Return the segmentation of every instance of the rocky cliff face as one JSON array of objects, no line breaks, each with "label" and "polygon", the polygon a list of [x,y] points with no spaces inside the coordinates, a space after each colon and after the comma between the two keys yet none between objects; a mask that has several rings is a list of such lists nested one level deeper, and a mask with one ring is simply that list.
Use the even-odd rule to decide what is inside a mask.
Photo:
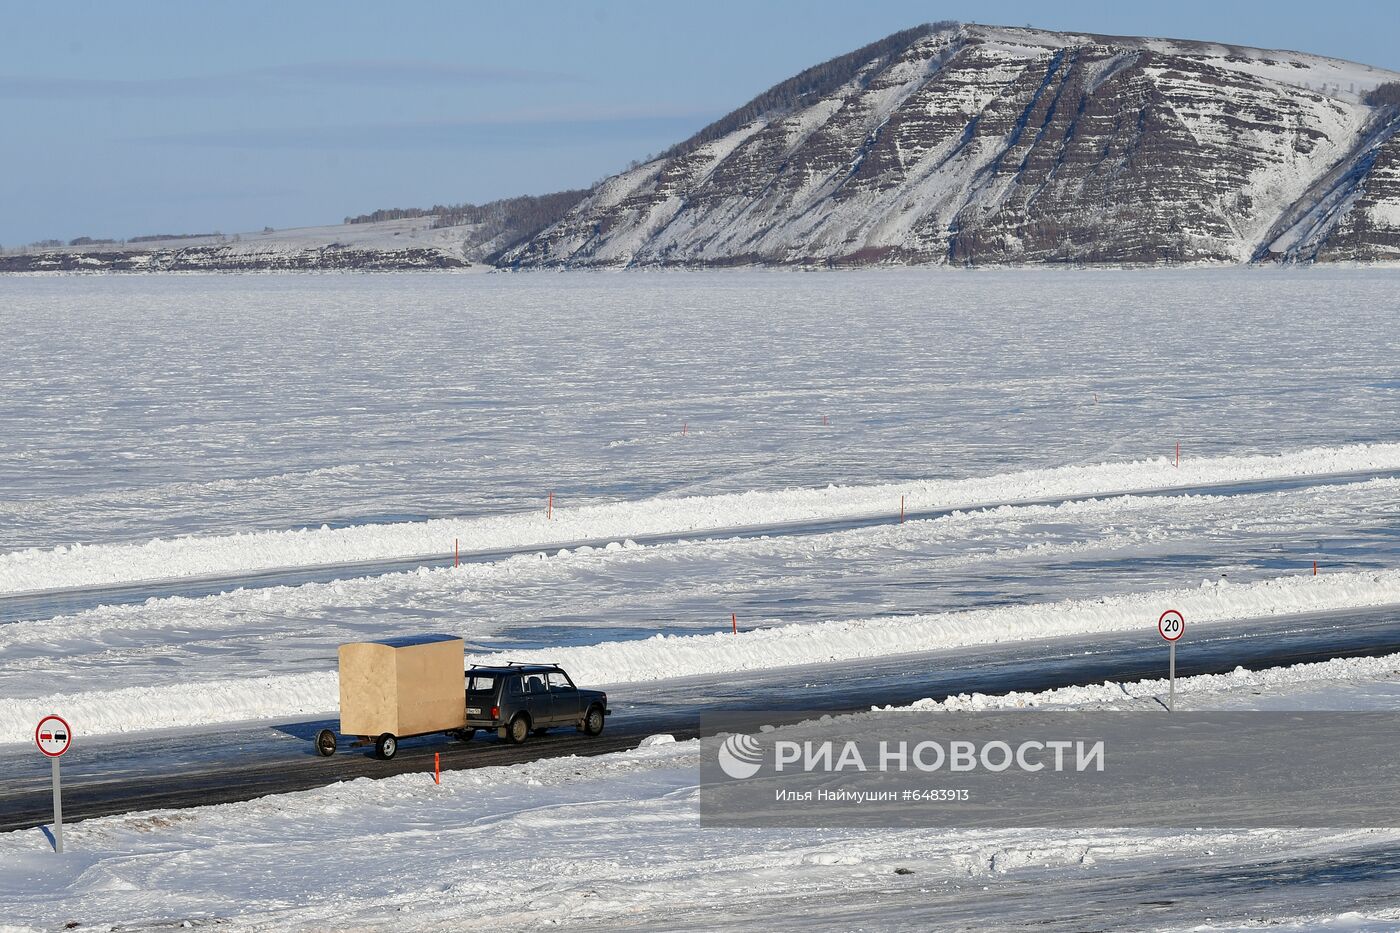
[{"label": "rocky cliff face", "polygon": [[1024,29],[948,25],[909,30],[775,87],[821,87],[819,94],[769,94],[725,119],[655,161],[607,180],[560,221],[502,257],[505,265],[566,267],[662,265],[940,263],[1153,263],[1395,258],[1400,249],[1400,146],[1392,115],[1362,102],[1367,90],[1400,76],[1360,65],[1301,54],[1167,40],[1063,34]]},{"label": "rocky cliff face", "polygon": [[1363,139],[1350,156],[1327,174],[1284,217],[1257,258],[1287,261],[1400,261],[1400,114],[1383,118],[1369,138]]}]

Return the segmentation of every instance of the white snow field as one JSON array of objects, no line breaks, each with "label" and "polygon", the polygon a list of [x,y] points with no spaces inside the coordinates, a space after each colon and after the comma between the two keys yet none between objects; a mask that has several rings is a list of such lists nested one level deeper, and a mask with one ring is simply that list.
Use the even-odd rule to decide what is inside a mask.
[{"label": "white snow field", "polygon": [[[361,780],[249,802],[98,818],[67,828],[67,852],[61,861],[38,829],[0,834],[0,907],[9,929],[219,927],[224,929],[539,929],[554,924],[588,929],[911,929],[947,925],[1002,926],[1033,921],[1051,928],[1250,929],[1261,918],[1270,928],[1395,929],[1400,908],[1385,899],[1392,879],[1325,879],[1336,865],[1365,864],[1375,851],[1400,844],[1400,830],[722,830],[701,828],[697,818],[698,743],[652,738],[642,748],[599,757],[550,759],[509,768],[448,772],[437,786],[430,773]],[[1193,709],[1400,709],[1400,655],[1184,680],[1178,685],[1180,702]],[[1122,709],[1161,690],[1161,683],[1115,685],[1103,696],[1062,692],[935,704],[954,709],[1000,705]],[[1376,904],[1364,911],[1327,907],[1327,886],[1281,887],[1270,877],[1307,868],[1329,885],[1349,882],[1351,898],[1370,896]],[[1178,874],[1183,891],[1152,901],[1153,884]]]},{"label": "white snow field", "polygon": [[[1396,269],[1029,270],[440,275],[0,276],[0,743],[17,757],[39,714],[61,710],[80,737],[114,736],[134,756],[147,730],[333,716],[339,643],[434,631],[463,635],[472,658],[550,659],[590,685],[636,685],[800,665],[899,666],[915,653],[955,649],[963,664],[1000,646],[1034,666],[1038,644],[1095,648],[1152,626],[1167,605],[1184,611],[1194,632],[1297,628],[1293,615],[1327,612],[1340,640],[1380,629],[1400,599],[1400,295]],[[724,928],[1012,926],[1104,902],[1134,928],[1400,928],[1392,887],[1397,831],[1330,833],[704,832],[695,821],[695,745],[664,742],[619,755],[447,773],[441,788],[415,774],[233,804],[85,820],[67,828],[68,851],[57,861],[38,829],[0,835],[0,919],[21,928],[223,923],[239,928]],[[1400,660],[1388,655],[1181,682],[1182,705],[1395,708]],[[1111,680],[1042,695],[931,697],[926,707],[1153,705],[1161,683]],[[473,561],[446,567],[455,542]]]},{"label": "white snow field", "polygon": [[[1180,439],[1185,461],[1396,441],[1392,418],[1399,389],[1395,269],[1184,269],[1151,271],[933,270],[537,275],[0,276],[0,551],[239,532],[541,512],[551,490],[560,508],[667,497],[985,477],[1018,471],[1169,458]],[[447,554],[452,541],[432,540],[430,550]]]}]

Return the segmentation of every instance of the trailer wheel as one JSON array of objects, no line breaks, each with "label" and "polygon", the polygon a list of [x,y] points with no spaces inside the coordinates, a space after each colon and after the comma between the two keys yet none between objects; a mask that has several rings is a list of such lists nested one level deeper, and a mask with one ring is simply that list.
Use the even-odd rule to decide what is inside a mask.
[{"label": "trailer wheel", "polygon": [[519,714],[512,720],[507,728],[507,737],[512,744],[524,744],[530,732],[530,723],[528,717],[523,714]]},{"label": "trailer wheel", "polygon": [[592,706],[588,711],[584,719],[583,727],[582,731],[589,736],[597,736],[602,733],[604,726],[604,714],[602,708],[597,706]]},{"label": "trailer wheel", "polygon": [[316,750],[321,757],[328,757],[334,755],[337,749],[337,738],[335,733],[329,729],[322,729],[316,734],[315,744]]},{"label": "trailer wheel", "polygon": [[377,738],[375,745],[376,753],[377,757],[383,760],[389,760],[393,758],[397,751],[397,740],[395,736],[386,732]]},{"label": "trailer wheel", "polygon": [[465,728],[463,729],[457,730],[453,733],[461,742],[470,742],[474,737],[477,731],[475,728]]}]

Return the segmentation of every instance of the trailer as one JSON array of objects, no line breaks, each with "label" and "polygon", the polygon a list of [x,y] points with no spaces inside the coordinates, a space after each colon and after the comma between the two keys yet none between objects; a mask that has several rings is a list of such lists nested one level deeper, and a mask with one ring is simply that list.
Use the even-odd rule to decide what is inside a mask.
[{"label": "trailer", "polygon": [[[377,757],[386,760],[394,758],[401,739],[439,733],[462,736],[467,728],[465,700],[464,639],[442,634],[343,644],[339,649],[340,735],[355,738],[350,747],[374,746]],[[336,731],[322,728],[315,738],[316,751],[327,758],[335,753],[338,742]]]}]

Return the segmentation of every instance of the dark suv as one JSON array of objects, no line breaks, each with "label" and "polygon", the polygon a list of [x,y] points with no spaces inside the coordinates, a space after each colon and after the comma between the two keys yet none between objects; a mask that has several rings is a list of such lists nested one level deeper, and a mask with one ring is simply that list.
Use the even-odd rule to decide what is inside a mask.
[{"label": "dark suv", "polygon": [[500,738],[519,744],[524,742],[530,734],[542,735],[551,727],[571,725],[591,736],[599,735],[604,729],[604,717],[611,714],[605,692],[577,688],[565,671],[555,665],[511,663],[503,666],[472,666],[467,672],[465,738],[469,738],[479,729],[495,729]]}]

